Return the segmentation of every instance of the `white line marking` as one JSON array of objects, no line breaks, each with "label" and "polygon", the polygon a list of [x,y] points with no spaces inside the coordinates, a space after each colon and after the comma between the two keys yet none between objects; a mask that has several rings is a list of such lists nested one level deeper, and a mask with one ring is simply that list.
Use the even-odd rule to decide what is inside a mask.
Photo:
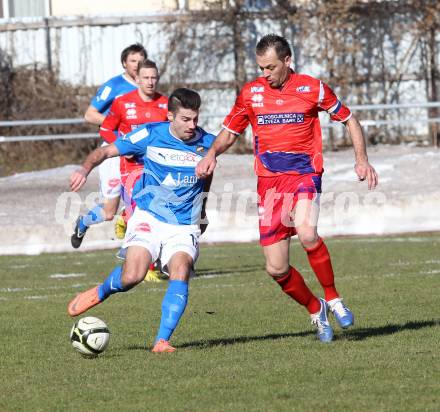
[{"label": "white line marking", "polygon": [[48,296],[25,296],[24,299],[33,300],[46,300],[50,297]]},{"label": "white line marking", "polygon": [[66,278],[70,278],[83,277],[87,275],[84,273],[76,273],[62,274],[59,273],[51,275],[50,274],[49,278],[60,279]]},{"label": "white line marking", "polygon": [[9,301],[30,300],[44,300],[61,298],[66,300],[66,301],[72,298],[74,296],[71,294],[54,294],[52,295],[44,295],[38,296],[40,295],[30,296],[25,296],[21,297],[17,296],[13,297],[1,297],[0,295],[0,301]]},{"label": "white line marking", "polygon": [[75,289],[90,286],[96,286],[97,283],[86,283],[88,284],[82,283],[84,284],[78,284],[67,286],[53,286],[47,287],[25,288],[0,288],[0,292],[3,293],[9,293],[35,291],[46,291],[50,290],[71,289]]},{"label": "white line marking", "polygon": [[389,263],[390,266],[408,266],[412,265],[429,264],[440,264],[440,260],[432,259],[428,260],[422,261],[409,261],[401,262],[403,261],[393,262]]},{"label": "white line marking", "polygon": [[352,237],[341,239],[336,238],[332,239],[329,239],[329,242],[334,243],[342,243],[351,242],[349,243],[358,242],[374,243],[383,242],[427,242],[431,243],[433,240],[438,241],[440,237],[434,236],[432,237],[378,237],[376,238]]},{"label": "white line marking", "polygon": [[191,281],[202,280],[206,279],[210,279],[220,277],[229,277],[234,275],[229,273],[228,274],[214,273],[211,274],[198,276],[196,275],[195,277],[191,278]]}]

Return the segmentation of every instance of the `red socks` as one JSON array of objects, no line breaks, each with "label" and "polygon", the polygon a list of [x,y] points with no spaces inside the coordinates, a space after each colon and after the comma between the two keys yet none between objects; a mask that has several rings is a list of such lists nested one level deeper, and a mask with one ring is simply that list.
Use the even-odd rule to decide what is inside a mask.
[{"label": "red socks", "polygon": [[300,304],[306,307],[310,314],[314,314],[320,311],[320,302],[312,293],[305,283],[303,278],[299,272],[292,267],[290,267],[290,270],[287,275],[286,275],[281,278],[274,278],[280,286],[284,292]]},{"label": "red socks", "polygon": [[310,265],[315,273],[319,282],[324,289],[325,299],[327,301],[340,297],[335,287],[334,280],[334,276],[330,256],[327,248],[321,237],[317,245],[310,249],[305,248]]},{"label": "red socks", "polygon": [[[328,301],[340,297],[335,287],[334,280],[334,276],[330,256],[327,248],[322,239],[320,238],[317,245],[310,249],[305,249],[307,253],[310,265],[315,273],[320,283],[324,290],[325,300]],[[300,304],[306,307],[310,314],[318,313],[320,309],[320,303],[310,290],[305,283],[303,278],[298,271],[291,267],[289,273],[281,278],[275,279],[285,293],[291,297]]]}]

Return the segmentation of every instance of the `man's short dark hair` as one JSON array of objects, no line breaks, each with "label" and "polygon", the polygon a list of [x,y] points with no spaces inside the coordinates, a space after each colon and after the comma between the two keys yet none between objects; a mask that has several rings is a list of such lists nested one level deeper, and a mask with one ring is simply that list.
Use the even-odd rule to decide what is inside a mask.
[{"label": "man's short dark hair", "polygon": [[179,88],[174,90],[170,96],[168,102],[168,110],[174,114],[181,108],[190,109],[194,111],[199,111],[201,104],[201,98],[199,94],[195,91],[191,89],[185,88]]},{"label": "man's short dark hair", "polygon": [[129,54],[139,53],[143,55],[146,60],[148,56],[146,49],[139,43],[135,43],[125,48],[121,53],[121,63],[123,64],[125,63],[127,59]]},{"label": "man's short dark hair", "polygon": [[156,63],[153,61],[148,59],[144,59],[138,63],[137,70],[137,74],[143,68],[149,69],[150,68],[155,69],[158,73],[158,69]]},{"label": "man's short dark hair", "polygon": [[256,55],[260,56],[266,53],[269,48],[274,48],[276,52],[278,59],[282,61],[288,56],[291,57],[292,53],[290,46],[288,42],[284,37],[274,34],[268,34],[261,38],[257,44],[256,49]]}]

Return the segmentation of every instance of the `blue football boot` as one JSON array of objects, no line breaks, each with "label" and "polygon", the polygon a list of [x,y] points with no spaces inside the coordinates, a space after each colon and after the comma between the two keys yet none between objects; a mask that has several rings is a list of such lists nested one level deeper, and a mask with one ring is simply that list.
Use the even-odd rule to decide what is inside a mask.
[{"label": "blue football boot", "polygon": [[328,311],[328,307],[326,301],[320,298],[319,300],[321,305],[320,311],[316,314],[311,315],[312,320],[311,321],[312,325],[316,326],[317,330],[317,336],[320,341],[327,343],[332,341],[333,337],[333,329],[329,323],[327,315]]},{"label": "blue football boot", "polygon": [[337,322],[341,328],[346,329],[354,324],[354,316],[352,312],[345,306],[341,298],[337,298],[329,301],[328,304],[330,310],[334,315]]}]

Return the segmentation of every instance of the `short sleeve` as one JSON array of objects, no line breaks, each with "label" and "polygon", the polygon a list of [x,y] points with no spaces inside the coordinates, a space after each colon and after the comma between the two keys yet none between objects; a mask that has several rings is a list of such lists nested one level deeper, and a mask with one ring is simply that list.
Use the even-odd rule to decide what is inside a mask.
[{"label": "short sleeve", "polygon": [[111,83],[107,82],[102,85],[92,100],[91,105],[97,109],[100,113],[104,113],[110,106],[113,100],[113,88]]},{"label": "short sleeve", "polygon": [[99,132],[101,136],[107,143],[111,143],[115,141],[117,133],[116,134],[113,132],[117,131],[121,121],[120,111],[118,99],[113,101],[113,102],[108,113],[103,122],[100,128]]},{"label": "short sleeve", "polygon": [[223,123],[223,127],[233,133],[238,134],[243,133],[246,128],[249,124],[249,119],[247,111],[244,103],[243,90],[242,90],[237,98],[233,107],[228,115],[225,119]]},{"label": "short sleeve", "polygon": [[134,131],[120,137],[114,142],[121,156],[132,155],[140,156],[140,157],[145,155],[148,144],[148,138],[150,131],[148,125],[144,125],[143,127],[139,128]]},{"label": "short sleeve", "polygon": [[333,91],[326,83],[320,82],[320,90],[319,97],[318,106],[329,113],[331,120],[339,122],[344,122],[348,120],[352,115],[352,114],[349,108],[343,104],[342,104]]}]

